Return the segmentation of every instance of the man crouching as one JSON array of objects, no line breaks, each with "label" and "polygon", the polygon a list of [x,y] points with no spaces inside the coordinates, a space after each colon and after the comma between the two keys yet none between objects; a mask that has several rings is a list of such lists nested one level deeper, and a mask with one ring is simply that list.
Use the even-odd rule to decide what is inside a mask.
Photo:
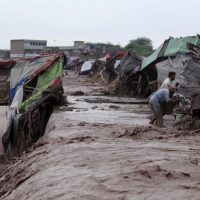
[{"label": "man crouching", "polygon": [[150,107],[154,114],[154,116],[150,122],[150,124],[154,124],[156,121],[156,125],[162,127],[163,125],[163,118],[162,118],[164,115],[165,114],[164,111],[168,103],[172,102],[173,101],[172,99],[173,95],[176,91],[176,88],[172,87],[167,88],[169,89],[160,89],[158,90],[151,96],[149,101]]}]

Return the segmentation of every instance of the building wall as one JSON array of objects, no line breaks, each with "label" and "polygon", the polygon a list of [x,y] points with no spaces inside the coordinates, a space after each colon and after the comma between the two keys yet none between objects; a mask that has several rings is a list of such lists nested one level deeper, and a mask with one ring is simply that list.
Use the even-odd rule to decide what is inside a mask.
[{"label": "building wall", "polygon": [[68,46],[46,46],[43,51],[43,53],[64,53],[69,56],[70,56],[74,49],[72,48],[74,47]]},{"label": "building wall", "polygon": [[47,41],[45,40],[25,40],[21,39],[23,40],[11,40],[11,58],[20,57],[31,57],[32,55],[34,56],[42,53],[43,49],[47,46]]},{"label": "building wall", "polygon": [[24,49],[29,50],[43,50],[47,45],[47,41],[43,40],[24,40]]},{"label": "building wall", "polygon": [[11,54],[24,54],[24,40],[11,40],[10,46]]}]

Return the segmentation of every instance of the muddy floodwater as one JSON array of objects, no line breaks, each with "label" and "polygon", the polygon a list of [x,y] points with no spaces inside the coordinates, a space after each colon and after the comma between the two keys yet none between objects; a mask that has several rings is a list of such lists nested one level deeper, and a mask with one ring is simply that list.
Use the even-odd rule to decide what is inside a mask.
[{"label": "muddy floodwater", "polygon": [[89,80],[87,76],[77,76],[71,73],[64,77],[64,88],[69,104],[68,106],[56,107],[51,117],[46,130],[45,136],[20,156],[10,161],[6,162],[0,171],[0,199],[10,200],[14,199],[27,200],[43,199],[62,200],[70,199],[81,200],[173,200],[200,200],[200,139],[199,132],[180,131],[173,129],[173,117],[169,116],[165,118],[165,124],[166,128],[159,129],[148,125],[150,113],[146,100],[142,100],[105,96],[105,87],[102,83]]}]

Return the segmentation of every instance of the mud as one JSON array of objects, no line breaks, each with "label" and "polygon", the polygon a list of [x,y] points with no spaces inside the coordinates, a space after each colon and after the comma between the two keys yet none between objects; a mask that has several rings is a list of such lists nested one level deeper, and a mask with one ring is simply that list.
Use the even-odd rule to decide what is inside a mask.
[{"label": "mud", "polygon": [[8,111],[8,107],[6,106],[0,106],[0,169],[1,167],[1,166],[5,161],[3,147],[1,140],[2,142],[2,138],[6,124],[6,112]]},{"label": "mud", "polygon": [[[174,120],[173,117],[165,117],[165,124],[166,128],[161,129],[154,127],[148,125],[150,114],[148,106],[144,105],[128,103],[124,104],[127,99],[121,98],[116,104],[107,100],[113,97],[103,96],[104,92],[104,85],[100,83],[96,84],[87,81],[87,77],[84,76],[78,77],[68,73],[64,81],[65,91],[68,96],[69,106],[56,108],[48,124],[45,136],[42,138],[22,155],[8,162],[0,171],[0,195],[1,199],[25,199],[80,199],[93,200],[97,199],[102,200],[116,199],[125,200],[132,199],[138,200],[149,199],[147,200],[174,199],[187,200],[189,199],[198,200],[200,193],[200,175],[199,171],[200,159],[199,132],[178,131],[172,128]],[[71,95],[77,91],[82,91],[86,96],[79,96]],[[86,100],[97,99],[101,100],[91,103]],[[101,99],[105,100],[102,104]]]}]

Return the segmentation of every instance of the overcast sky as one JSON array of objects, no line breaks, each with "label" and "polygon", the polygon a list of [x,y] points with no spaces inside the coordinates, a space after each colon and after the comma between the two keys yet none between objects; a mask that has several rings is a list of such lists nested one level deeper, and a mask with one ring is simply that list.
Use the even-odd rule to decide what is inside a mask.
[{"label": "overcast sky", "polygon": [[195,35],[200,32],[200,27],[199,23],[200,17],[200,0],[0,0],[0,48],[10,48],[10,39],[44,39],[48,40],[48,45],[59,45],[63,46],[72,45],[74,40],[82,40],[90,42],[111,42],[115,44],[125,45],[130,40],[142,36],[149,37],[153,42],[154,48],[158,47],[162,41],[170,36],[178,37],[180,36]]}]

